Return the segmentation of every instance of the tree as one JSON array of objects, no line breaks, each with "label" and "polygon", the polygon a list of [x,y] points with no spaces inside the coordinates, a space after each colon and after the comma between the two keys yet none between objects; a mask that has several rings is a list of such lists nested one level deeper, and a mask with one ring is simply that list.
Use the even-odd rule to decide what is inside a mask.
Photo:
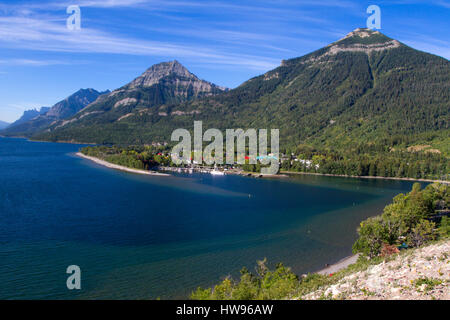
[{"label": "tree", "polygon": [[447,216],[443,216],[441,220],[439,229],[439,233],[441,237],[449,237],[450,235],[450,220]]},{"label": "tree", "polygon": [[291,294],[295,293],[300,283],[298,277],[287,267],[280,263],[276,266],[274,270],[270,270],[267,266],[267,258],[257,262],[256,271],[256,275],[251,273],[245,267],[241,271],[240,282],[235,282],[229,276],[212,289],[205,289],[199,288],[191,294],[191,299],[207,300],[211,299],[216,300],[230,299],[235,300],[250,300],[255,299],[259,300],[274,299],[282,299],[287,297]]},{"label": "tree", "polygon": [[432,240],[435,240],[437,236],[437,232],[435,230],[435,224],[427,220],[422,220],[414,227],[413,227],[411,231],[408,235],[408,244],[415,247],[420,246]]},{"label": "tree", "polygon": [[[371,258],[379,254],[383,244],[394,245],[392,244],[400,243],[400,239],[406,238],[410,246],[419,246],[436,238],[438,234],[435,230],[436,225],[430,221],[438,210],[448,210],[449,189],[449,185],[437,184],[428,185],[423,191],[419,183],[415,183],[408,194],[400,194],[394,197],[393,202],[385,207],[382,215],[368,219],[362,222],[358,231],[359,237],[353,246],[353,250]],[[441,220],[441,229],[446,230],[448,221],[446,218]],[[440,231],[445,234],[448,231]]]},{"label": "tree", "polygon": [[353,253],[360,253],[371,258],[375,257],[379,254],[384,243],[388,242],[389,236],[389,231],[384,224],[382,217],[378,216],[376,217],[370,218],[362,222],[358,230],[359,237],[353,246]]}]

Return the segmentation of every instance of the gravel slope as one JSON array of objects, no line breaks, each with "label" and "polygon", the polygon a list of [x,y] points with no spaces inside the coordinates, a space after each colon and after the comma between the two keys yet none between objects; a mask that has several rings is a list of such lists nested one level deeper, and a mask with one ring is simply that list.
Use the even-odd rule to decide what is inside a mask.
[{"label": "gravel slope", "polygon": [[337,283],[301,297],[301,299],[337,299],[390,300],[418,300],[441,299],[446,300],[450,299],[450,290],[449,286],[450,278],[450,239],[446,241],[420,248],[406,251],[401,253],[391,261],[372,266],[365,270],[346,276]]}]

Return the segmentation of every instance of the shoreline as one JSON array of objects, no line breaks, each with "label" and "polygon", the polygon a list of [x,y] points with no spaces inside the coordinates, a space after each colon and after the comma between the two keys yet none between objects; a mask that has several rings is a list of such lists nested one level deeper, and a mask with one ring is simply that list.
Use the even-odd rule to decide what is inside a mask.
[{"label": "shoreline", "polygon": [[[163,173],[152,171],[143,171],[145,170],[134,169],[114,164],[98,158],[85,155],[80,152],[75,153],[77,156],[94,162],[98,164],[109,168],[123,171],[128,172],[140,174],[154,175],[163,176],[170,176],[170,174]],[[354,255],[345,257],[334,263],[322,269],[320,269],[312,273],[326,275],[331,274],[339,271],[343,269],[356,262],[359,256],[360,255]],[[284,174],[279,175],[266,175],[273,177],[288,177]],[[231,173],[232,174],[247,176],[247,174]],[[288,173],[287,171],[283,173]]]},{"label": "shoreline", "polygon": [[95,143],[82,142],[70,141],[64,141],[60,140],[56,141],[40,140],[36,140],[26,136],[6,136],[0,135],[0,138],[22,139],[24,139],[30,142],[49,143],[53,143],[70,144],[89,145],[98,145]]},{"label": "shoreline", "polygon": [[327,275],[335,273],[341,270],[346,268],[350,265],[356,263],[359,257],[358,253],[357,255],[352,255],[344,258],[340,260],[335,263],[328,266],[313,273],[324,275]]},{"label": "shoreline", "polygon": [[326,176],[335,177],[350,178],[371,179],[393,180],[406,181],[430,182],[432,183],[434,182],[446,184],[450,184],[450,181],[443,180],[421,179],[414,178],[400,177],[392,177],[370,176],[353,176],[349,175],[327,174],[323,173],[303,172],[283,171],[285,170],[279,172],[284,174],[305,175],[309,175]]},{"label": "shoreline", "polygon": [[[300,172],[280,170],[278,174],[272,175],[264,175],[252,172],[238,173],[230,172],[230,174],[236,174],[244,176],[260,177],[279,178],[283,178],[288,177],[289,174],[296,175],[313,175],[320,176],[339,177],[346,178],[369,179],[396,180],[399,181],[409,181],[426,182],[433,183],[435,182],[449,185],[450,181],[444,180],[438,180],[417,178],[399,177],[368,176],[358,176],[346,175],[332,174],[309,172]],[[97,145],[94,143],[78,142],[73,140],[69,141],[64,141],[60,140],[56,141],[34,140],[28,137],[17,136],[15,137],[4,136],[0,135],[0,137],[5,138],[18,138],[25,139],[32,142],[55,143],[77,144],[92,145]],[[96,158],[95,159],[106,163],[98,163],[105,166],[111,165],[121,167],[116,169],[130,172],[146,174],[150,174],[145,171],[130,168],[118,165],[112,164],[106,161]],[[84,157],[91,160],[95,162],[94,157],[85,156],[78,152],[77,155]],[[168,175],[170,174],[157,173],[159,172],[151,171],[153,175]]]},{"label": "shoreline", "polygon": [[148,175],[161,176],[172,176],[169,174],[156,172],[154,171],[148,171],[137,169],[130,168],[114,164],[101,159],[85,155],[80,152],[78,152],[74,154],[77,156],[94,162],[105,167],[122,171],[133,173]]},{"label": "shoreline", "polygon": [[[163,173],[152,171],[145,171],[137,169],[134,169],[114,164],[113,164],[101,159],[85,155],[80,152],[77,152],[76,155],[80,157],[85,159],[90,160],[100,165],[110,168],[133,173],[142,174],[153,175],[166,176],[170,176],[170,174]],[[348,266],[353,264],[357,262],[359,255],[358,254],[345,257],[332,264],[313,272],[315,274],[326,275],[333,274],[348,267]],[[421,179],[403,178],[375,177],[366,176],[362,177],[354,176],[348,176],[328,174],[311,173],[297,172],[293,172],[283,171],[284,174],[280,175],[280,177],[286,177],[285,173],[286,174],[303,174],[331,176],[354,178],[381,179],[401,180],[412,181],[441,182],[436,180]],[[230,173],[240,175],[247,176],[247,174]],[[441,181],[444,183],[450,183],[445,181]]]}]

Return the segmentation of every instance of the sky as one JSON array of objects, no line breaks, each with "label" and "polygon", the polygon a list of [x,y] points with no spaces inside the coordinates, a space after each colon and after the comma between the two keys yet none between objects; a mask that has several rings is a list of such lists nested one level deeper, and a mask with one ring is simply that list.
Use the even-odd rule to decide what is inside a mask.
[{"label": "sky", "polygon": [[[262,74],[280,65],[281,60],[298,57],[318,49],[341,38],[354,29],[365,26],[369,15],[366,11],[369,5],[378,5],[381,10],[381,32],[412,47],[450,59],[450,0],[361,1],[343,0],[300,0],[296,1],[278,0],[227,0],[208,1],[166,0],[76,0],[8,1],[0,0],[0,120],[11,122],[20,117],[24,110],[52,105],[82,88],[93,88],[100,91],[108,89],[113,90],[129,82],[155,63],[176,59],[200,78],[232,89],[252,77]],[[71,14],[66,12],[69,5],[79,5],[81,14],[81,30],[69,30],[66,23]]]}]

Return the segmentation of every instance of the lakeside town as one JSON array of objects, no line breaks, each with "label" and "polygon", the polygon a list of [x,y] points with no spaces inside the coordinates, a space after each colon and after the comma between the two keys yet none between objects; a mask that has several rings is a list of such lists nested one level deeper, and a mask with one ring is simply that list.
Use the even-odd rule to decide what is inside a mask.
[{"label": "lakeside town", "polygon": [[[318,152],[284,152],[280,153],[278,163],[280,169],[277,174],[261,174],[261,163],[262,157],[256,157],[256,164],[250,164],[250,157],[246,155],[244,164],[217,164],[207,165],[202,159],[202,163],[196,160],[192,152],[190,159],[184,160],[183,164],[175,164],[172,160],[171,152],[168,145],[155,144],[155,145],[125,147],[111,146],[88,146],[81,149],[80,153],[117,165],[138,170],[145,170],[154,172],[205,173],[216,175],[234,174],[253,177],[284,177],[286,173],[295,174],[306,174],[345,177],[402,180],[449,183],[448,174],[431,175],[428,171],[446,170],[447,161],[438,162],[434,161],[441,159],[439,154],[407,151],[395,151],[390,153],[391,158],[377,159],[372,162],[364,158],[360,159],[356,157],[352,159],[336,159],[331,155]],[[400,157],[410,157],[411,162],[402,162]],[[266,158],[277,159],[276,155],[269,153]]]}]

